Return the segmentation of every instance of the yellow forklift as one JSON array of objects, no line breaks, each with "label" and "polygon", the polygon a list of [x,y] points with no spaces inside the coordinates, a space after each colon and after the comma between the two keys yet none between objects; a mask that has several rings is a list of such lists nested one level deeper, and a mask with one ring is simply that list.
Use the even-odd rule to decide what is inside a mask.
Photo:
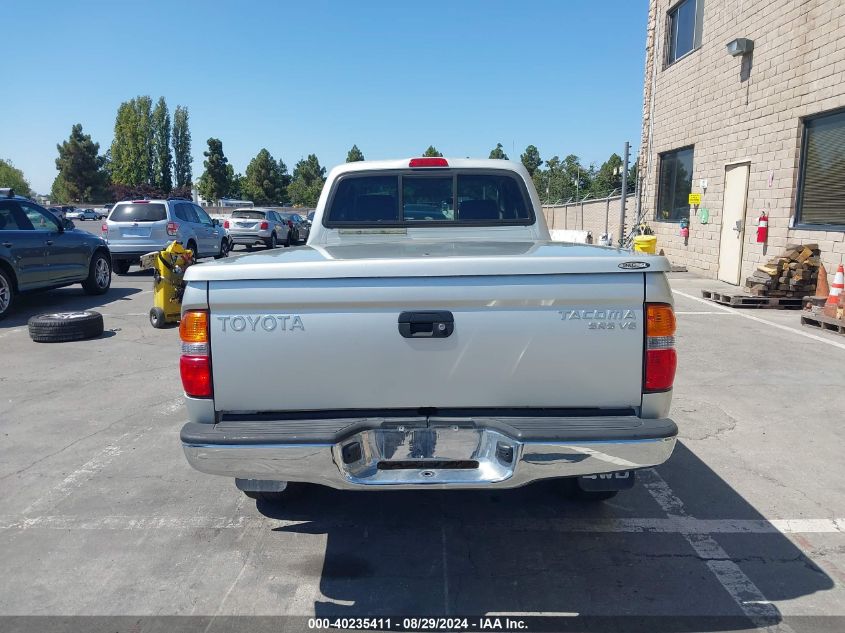
[{"label": "yellow forklift", "polygon": [[188,266],[194,263],[194,252],[183,247],[179,242],[174,241],[169,243],[164,250],[148,253],[141,257],[141,269],[153,268],[154,272],[154,305],[150,312],[150,322],[154,328],[164,328],[171,324],[180,322],[182,297],[184,293],[184,273]]}]

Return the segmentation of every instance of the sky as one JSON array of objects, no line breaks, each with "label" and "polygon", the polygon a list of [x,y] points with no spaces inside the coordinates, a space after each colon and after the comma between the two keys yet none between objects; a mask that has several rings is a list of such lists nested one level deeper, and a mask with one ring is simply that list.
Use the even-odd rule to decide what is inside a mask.
[{"label": "sky", "polygon": [[138,95],[164,96],[172,113],[177,104],[189,107],[194,179],[200,177],[207,138],[218,137],[236,172],[241,172],[262,147],[293,170],[296,161],[313,152],[327,168],[344,161],[349,148],[356,143],[368,160],[419,156],[430,144],[450,157],[485,157],[498,141],[516,161],[527,145],[536,144],[543,159],[576,153],[584,164],[600,164],[629,141],[635,149],[640,137],[647,0],[537,0],[527,4],[507,0],[343,1],[127,1],[4,0],[2,73],[7,92],[0,100],[0,157],[14,162],[38,193],[48,193],[55,175],[56,144],[69,137],[72,125],[79,122],[104,153],[112,141],[115,114],[120,103]]}]

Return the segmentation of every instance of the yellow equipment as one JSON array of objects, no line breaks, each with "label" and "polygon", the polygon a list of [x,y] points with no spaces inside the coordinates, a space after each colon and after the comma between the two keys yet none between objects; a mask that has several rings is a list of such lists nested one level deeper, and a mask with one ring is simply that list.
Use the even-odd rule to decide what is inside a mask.
[{"label": "yellow equipment", "polygon": [[633,238],[633,251],[638,252],[652,254],[656,254],[656,247],[657,237],[653,235],[638,235]]},{"label": "yellow equipment", "polygon": [[154,306],[150,311],[150,322],[154,328],[163,328],[170,324],[179,323],[181,315],[181,304],[184,291],[184,273],[187,267],[194,263],[194,253],[190,250],[183,247],[179,242],[174,241],[169,243],[164,250],[148,253],[141,257],[141,269],[152,268],[154,271]]}]

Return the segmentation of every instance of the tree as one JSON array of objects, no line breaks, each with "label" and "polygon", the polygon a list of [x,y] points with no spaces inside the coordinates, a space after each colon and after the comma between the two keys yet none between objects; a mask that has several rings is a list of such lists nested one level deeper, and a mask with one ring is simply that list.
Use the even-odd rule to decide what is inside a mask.
[{"label": "tree", "polygon": [[208,150],[203,153],[205,157],[204,166],[205,170],[199,181],[199,192],[206,201],[215,201],[228,195],[230,182],[230,173],[227,167],[228,161],[223,152],[222,142],[215,138],[208,138]]},{"label": "tree", "polygon": [[497,143],[497,146],[490,152],[489,157],[491,159],[500,159],[507,160],[509,159],[507,155],[504,151],[501,143]]},{"label": "tree", "polygon": [[438,151],[434,146],[430,145],[423,154],[424,157],[441,157],[444,155]]},{"label": "tree", "polygon": [[616,189],[621,188],[622,174],[622,160],[617,153],[613,153],[601,166],[594,176],[592,184],[592,190],[594,197],[603,197],[608,195]]},{"label": "tree", "polygon": [[191,137],[188,123],[189,115],[187,107],[176,106],[173,119],[172,141],[174,160],[174,172],[176,188],[192,187],[192,174]]},{"label": "tree", "polygon": [[160,97],[152,114],[153,140],[153,183],[156,187],[165,192],[170,192],[173,184],[171,172],[172,156],[170,147],[171,125],[169,112],[164,97]]},{"label": "tree", "polygon": [[91,136],[83,133],[81,124],[75,124],[67,141],[56,145],[59,155],[55,163],[61,179],[60,185],[68,199],[89,202],[103,195],[106,182],[103,169],[104,159],[98,156],[99,144],[92,141]]},{"label": "tree", "polygon": [[319,198],[325,179],[325,168],[321,167],[315,154],[311,154],[305,159],[301,160],[296,164],[293,174],[293,178],[288,188],[288,194],[293,204],[308,207],[315,207]]},{"label": "tree", "polygon": [[0,159],[0,187],[10,187],[14,190],[16,194],[28,197],[32,197],[32,192],[29,183],[25,178],[23,172],[15,167],[10,161]]},{"label": "tree", "polygon": [[52,203],[63,202],[70,202],[71,200],[64,181],[61,175],[59,173],[54,180],[51,187],[50,198]]},{"label": "tree", "polygon": [[364,161],[365,157],[357,145],[353,145],[349,151],[346,158],[347,163],[353,162]]},{"label": "tree", "polygon": [[115,122],[114,137],[111,148],[111,174],[114,182],[131,186],[151,183],[154,169],[153,164],[153,145],[152,102],[150,96],[139,96],[119,106]]},{"label": "tree", "polygon": [[235,173],[232,165],[227,163],[228,183],[228,190],[227,197],[235,199],[243,199],[245,195],[243,189],[245,181],[244,175],[239,173]]},{"label": "tree", "polygon": [[529,145],[520,157],[521,161],[528,171],[531,176],[533,176],[535,172],[543,163],[538,150],[535,145]]},{"label": "tree", "polygon": [[243,185],[243,195],[257,204],[264,205],[285,201],[288,180],[286,167],[282,161],[276,162],[267,149],[261,149],[257,155],[251,160],[246,169]]}]

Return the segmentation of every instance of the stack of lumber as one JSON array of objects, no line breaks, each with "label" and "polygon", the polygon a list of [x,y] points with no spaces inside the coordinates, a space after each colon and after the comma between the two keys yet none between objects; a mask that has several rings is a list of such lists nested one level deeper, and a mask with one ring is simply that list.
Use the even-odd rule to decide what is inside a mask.
[{"label": "stack of lumber", "polygon": [[787,244],[783,253],[770,260],[765,264],[757,267],[756,271],[746,280],[746,287],[749,293],[756,296],[789,297],[801,297],[815,294],[816,284],[820,262],[820,251],[817,244]]}]

